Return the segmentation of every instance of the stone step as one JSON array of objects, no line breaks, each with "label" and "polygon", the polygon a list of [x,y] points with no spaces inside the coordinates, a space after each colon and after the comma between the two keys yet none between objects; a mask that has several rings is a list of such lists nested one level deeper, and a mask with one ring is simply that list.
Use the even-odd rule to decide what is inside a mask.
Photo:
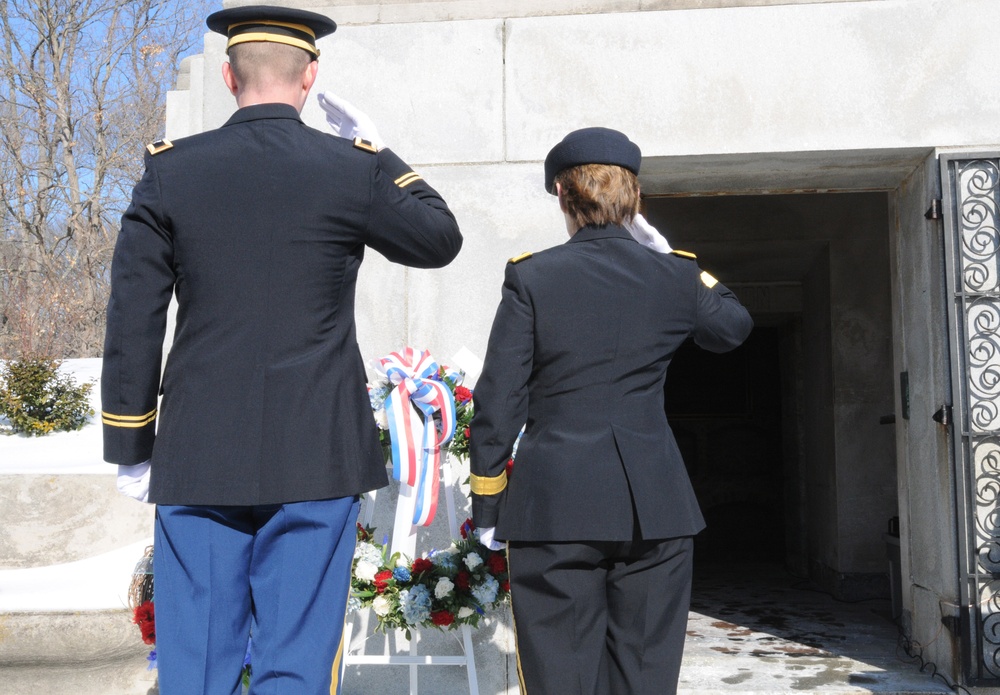
[{"label": "stone step", "polygon": [[131,623],[131,612],[127,610],[104,610],[73,612],[30,612],[0,613],[0,695],[39,695],[44,694],[89,695],[153,695],[157,692],[155,671],[147,671],[149,647],[142,643],[137,627]]}]

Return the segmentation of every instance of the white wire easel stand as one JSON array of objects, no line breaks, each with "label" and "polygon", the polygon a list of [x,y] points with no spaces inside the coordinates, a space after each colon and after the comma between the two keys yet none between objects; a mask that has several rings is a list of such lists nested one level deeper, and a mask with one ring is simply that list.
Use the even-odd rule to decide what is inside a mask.
[{"label": "white wire easel stand", "polygon": [[[466,623],[460,626],[463,654],[458,656],[452,655],[419,655],[418,650],[419,633],[416,629],[410,630],[409,655],[397,654],[368,655],[364,653],[364,645],[358,653],[350,650],[354,622],[348,620],[345,625],[344,639],[345,651],[341,666],[341,683],[347,665],[409,665],[410,695],[418,695],[418,666],[466,666],[470,695],[479,695],[472,639],[472,630]],[[411,558],[416,558],[416,528],[412,523],[415,504],[415,489],[400,482],[389,556],[399,552]],[[441,458],[442,491],[446,500],[450,538],[459,539],[459,527],[453,492],[455,479],[447,451],[442,451]],[[374,490],[366,495],[362,524],[366,528],[370,526],[373,518],[377,494]],[[368,633],[371,608],[359,612],[362,634]],[[396,630],[397,640],[407,642],[403,630]]]}]

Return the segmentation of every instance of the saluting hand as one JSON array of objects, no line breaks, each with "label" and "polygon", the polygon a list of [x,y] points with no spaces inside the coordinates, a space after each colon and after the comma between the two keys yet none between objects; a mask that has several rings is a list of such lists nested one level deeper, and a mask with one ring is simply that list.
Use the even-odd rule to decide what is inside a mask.
[{"label": "saluting hand", "polygon": [[359,137],[370,142],[380,149],[385,146],[379,135],[374,123],[366,114],[342,98],[329,91],[316,94],[320,105],[326,114],[326,119],[334,133],[340,137],[351,139]]},{"label": "saluting hand", "polygon": [[672,251],[672,248],[665,238],[640,214],[637,214],[632,221],[624,225],[626,229],[639,243],[662,253],[668,253]]}]

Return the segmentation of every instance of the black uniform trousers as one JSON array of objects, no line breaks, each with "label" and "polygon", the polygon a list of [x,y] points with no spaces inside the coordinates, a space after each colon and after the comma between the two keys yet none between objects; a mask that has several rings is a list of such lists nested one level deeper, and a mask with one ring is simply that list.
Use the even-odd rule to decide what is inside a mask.
[{"label": "black uniform trousers", "polygon": [[[508,558],[521,695],[668,695],[675,693],[684,645],[691,589],[693,537],[675,539],[584,542],[508,542]],[[517,630],[518,623],[531,626],[530,630]]]}]

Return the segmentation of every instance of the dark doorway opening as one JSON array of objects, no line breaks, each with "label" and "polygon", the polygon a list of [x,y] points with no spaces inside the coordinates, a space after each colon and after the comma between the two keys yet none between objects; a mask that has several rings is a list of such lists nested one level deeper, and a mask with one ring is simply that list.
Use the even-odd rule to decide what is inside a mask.
[{"label": "dark doorway opening", "polygon": [[783,461],[781,339],[779,327],[757,327],[743,345],[730,353],[714,354],[687,342],[677,353],[669,369],[666,385],[665,408],[708,526],[696,537],[695,558],[699,565],[721,561],[784,563],[786,552],[785,466]]}]

